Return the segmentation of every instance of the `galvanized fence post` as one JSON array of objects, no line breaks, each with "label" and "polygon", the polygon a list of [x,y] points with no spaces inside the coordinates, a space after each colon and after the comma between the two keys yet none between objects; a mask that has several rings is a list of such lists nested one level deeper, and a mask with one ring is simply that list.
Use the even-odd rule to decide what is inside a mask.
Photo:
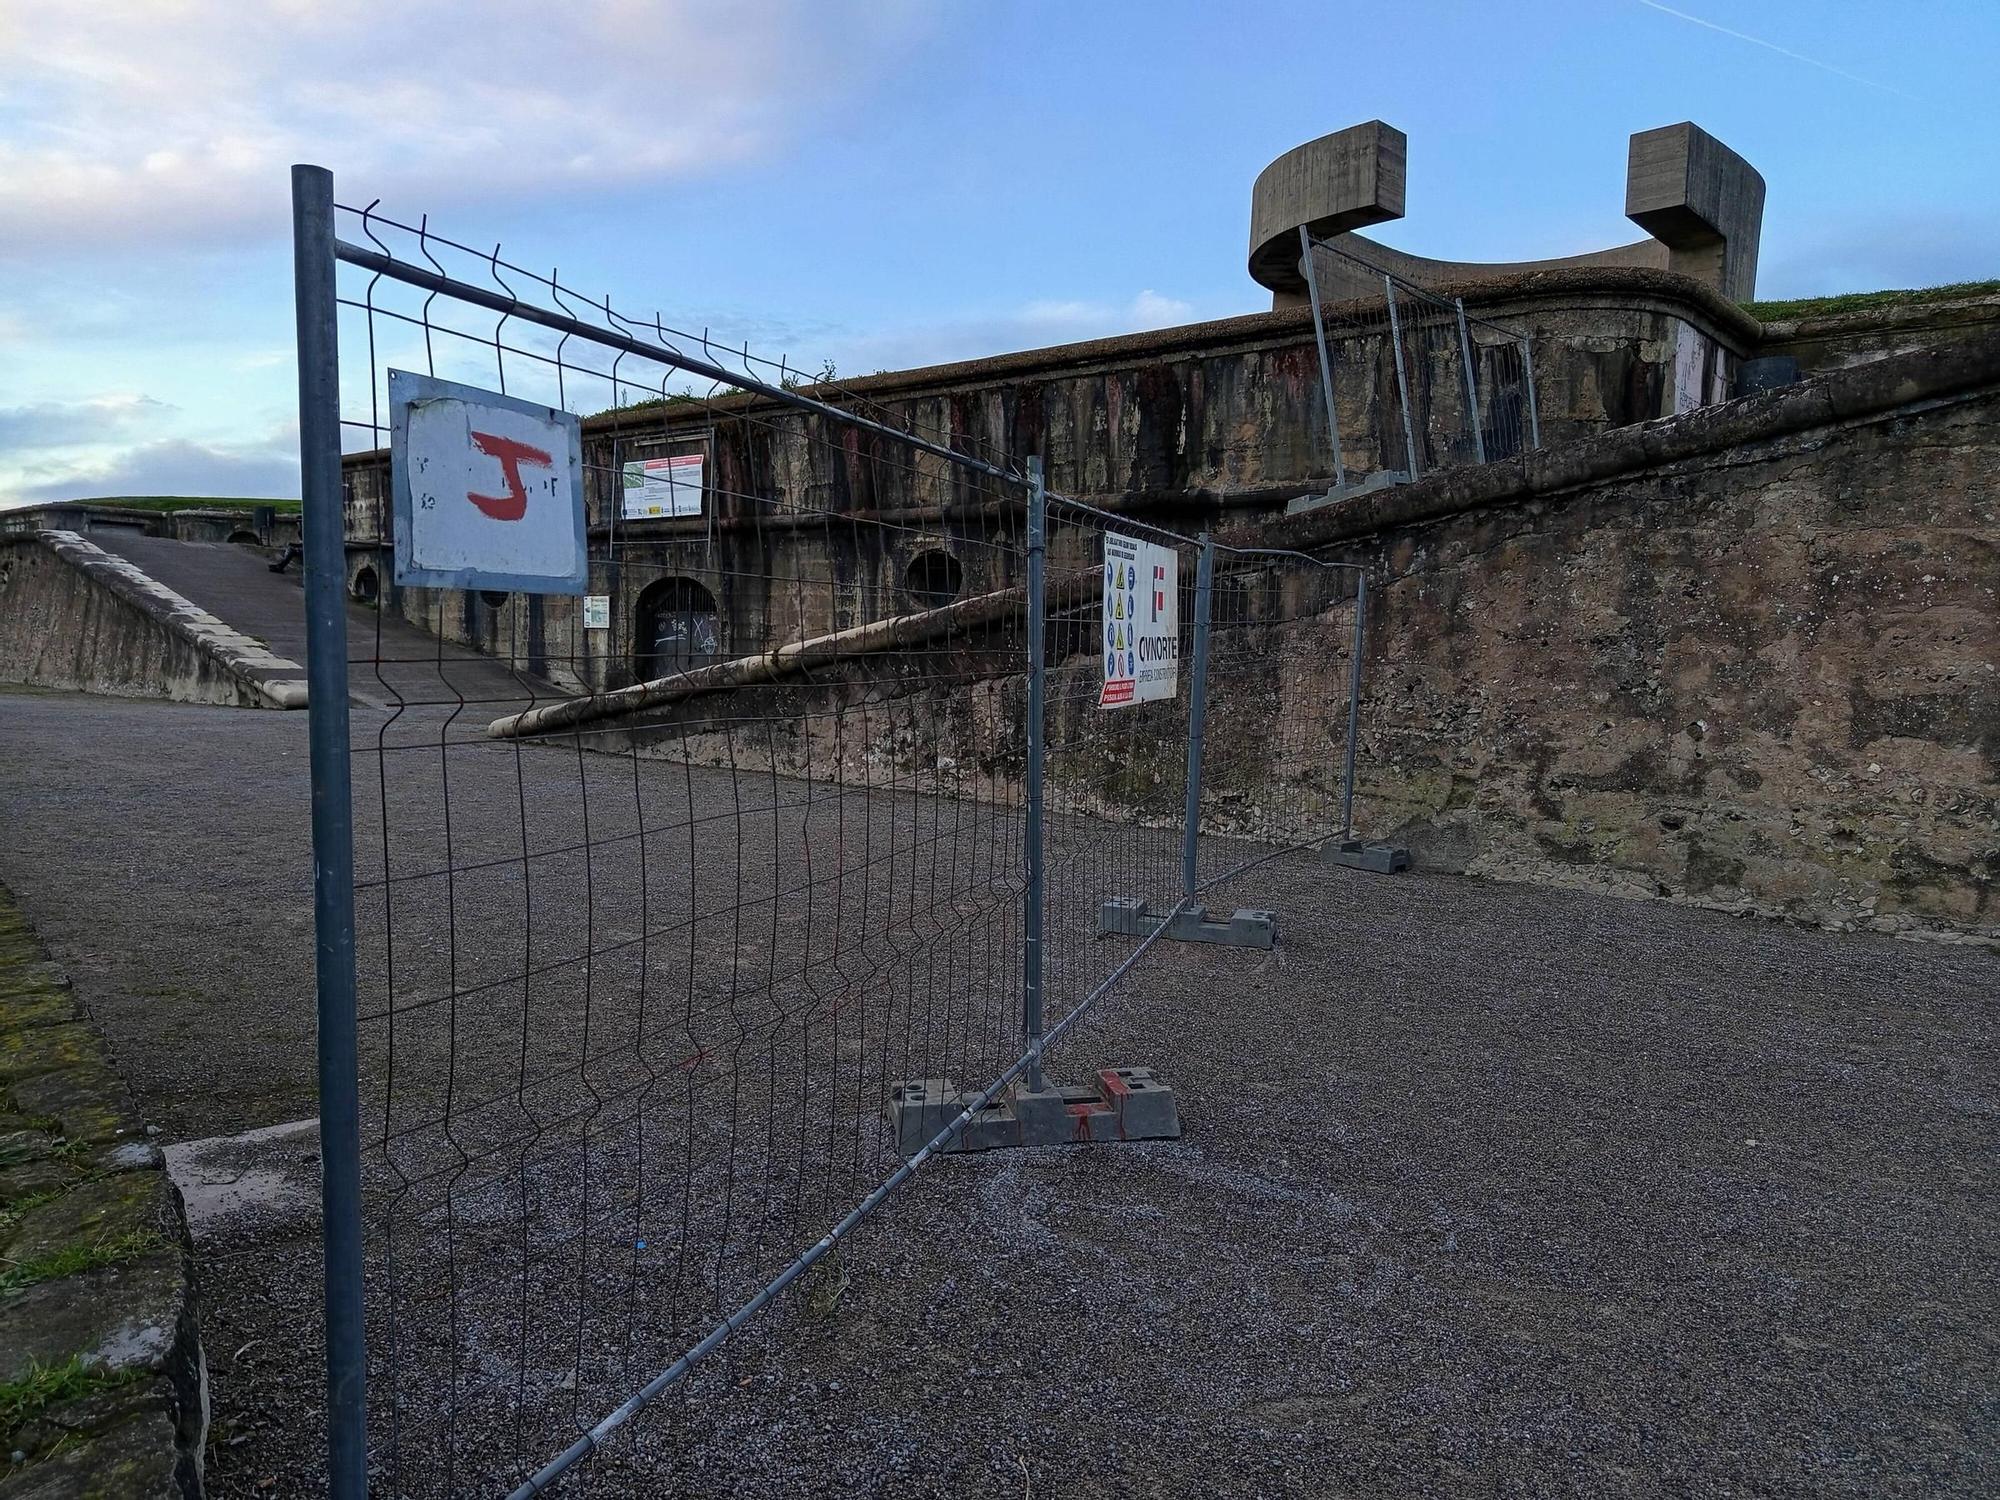
[{"label": "galvanized fence post", "polygon": [[1311,237],[1306,227],[1301,224],[1299,231],[1304,272],[1307,281],[1320,367],[1323,396],[1328,421],[1337,489],[1345,489],[1343,446],[1338,422],[1331,366],[1316,275]]},{"label": "galvanized fence post", "polygon": [[1402,340],[1393,277],[1385,272],[1383,277],[1394,359],[1406,456],[1411,480],[1420,477]]},{"label": "galvanized fence post", "polygon": [[1467,401],[1468,419],[1476,460],[1483,464],[1486,460],[1482,417],[1479,405],[1476,375],[1471,349],[1467,321],[1462,298],[1455,298],[1458,337],[1462,357]]},{"label": "galvanized fence post", "polygon": [[1045,1087],[1042,1068],[1044,955],[1043,930],[1045,900],[1044,799],[1044,742],[1046,614],[1045,581],[1047,516],[1045,480],[1040,457],[1028,460],[1029,482],[1027,584],[1028,653],[1027,755],[1025,777],[1027,876],[1024,912],[1024,1021],[1029,1058],[1029,1090],[1039,1094]]},{"label": "galvanized fence post", "polygon": [[1523,335],[1520,340],[1523,365],[1523,375],[1530,436],[1530,447],[1537,448],[1541,447],[1541,441],[1533,370],[1532,343],[1528,335]]},{"label": "galvanized fence post", "polygon": [[305,586],[308,635],[309,733],[316,945],[317,1049],[321,1145],[329,1496],[334,1500],[364,1500],[366,1492],[365,1337],[360,1183],[352,801],[349,756],[345,554],[340,439],[332,174],[322,168],[300,164],[292,169],[294,253]]},{"label": "galvanized fence post", "polygon": [[1213,581],[1214,545],[1212,534],[1203,532],[1197,571],[1190,694],[1185,813],[1182,854],[1183,896],[1191,906],[1198,891],[1198,847],[1205,721],[1207,673]]},{"label": "galvanized fence post", "polygon": [[1349,680],[1347,727],[1344,754],[1342,804],[1342,841],[1352,839],[1356,757],[1366,616],[1368,596],[1366,571],[1357,573]]}]

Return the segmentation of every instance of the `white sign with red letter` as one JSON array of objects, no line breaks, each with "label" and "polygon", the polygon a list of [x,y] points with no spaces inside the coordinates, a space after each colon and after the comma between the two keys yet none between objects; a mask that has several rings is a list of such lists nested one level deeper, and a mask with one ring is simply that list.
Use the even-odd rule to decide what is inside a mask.
[{"label": "white sign with red letter", "polygon": [[1177,555],[1172,549],[1109,531],[1104,536],[1102,632],[1100,655],[1105,669],[1099,707],[1112,708],[1177,696],[1179,632],[1178,627]]},{"label": "white sign with red letter", "polygon": [[583,594],[587,573],[579,422],[574,414],[499,394],[394,369],[389,376],[396,580],[400,584],[445,588],[518,590],[535,593]]}]

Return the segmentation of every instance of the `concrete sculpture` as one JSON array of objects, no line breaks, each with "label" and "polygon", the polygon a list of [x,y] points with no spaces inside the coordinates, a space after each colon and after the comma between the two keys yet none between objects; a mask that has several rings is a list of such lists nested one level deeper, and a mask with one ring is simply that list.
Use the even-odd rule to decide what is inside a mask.
[{"label": "concrete sculpture", "polygon": [[[1689,121],[1637,133],[1630,138],[1625,211],[1651,238],[1599,251],[1533,262],[1481,263],[1436,260],[1404,254],[1353,233],[1354,229],[1403,217],[1407,153],[1406,135],[1378,119],[1322,137],[1284,153],[1260,173],[1252,192],[1249,270],[1252,278],[1272,291],[1274,308],[1301,305],[1307,289],[1297,234],[1301,226],[1368,266],[1425,286],[1498,280],[1544,269],[1619,266],[1666,270],[1690,276],[1735,302],[1753,298],[1765,189],[1762,177],[1737,153]],[[1379,295],[1379,283],[1348,261],[1329,255],[1315,259],[1321,295],[1329,299]]]}]

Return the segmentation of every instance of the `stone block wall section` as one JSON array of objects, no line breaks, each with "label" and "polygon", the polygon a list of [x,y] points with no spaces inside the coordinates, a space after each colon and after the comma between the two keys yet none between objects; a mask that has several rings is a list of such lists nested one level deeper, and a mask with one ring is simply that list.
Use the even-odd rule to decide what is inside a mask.
[{"label": "stone block wall section", "polygon": [[237,631],[120,558],[67,530],[45,530],[25,535],[0,536],[0,681],[43,687],[241,707],[300,708],[307,702],[303,668]]},{"label": "stone block wall section", "polygon": [[1759,355],[1792,355],[1807,373],[1820,373],[1914,351],[1978,339],[2000,333],[2000,292],[1985,291],[1950,297],[1927,296],[1882,306],[1800,316],[1764,322]]},{"label": "stone block wall section", "polygon": [[1256,539],[1366,563],[1380,583],[1373,600],[1361,805],[1366,830],[1405,837],[1425,866],[1682,901],[1827,925],[2000,943],[2000,337],[1988,336],[1839,371],[1798,386],[1482,468],[1461,470],[1257,530]]},{"label": "stone block wall section", "polygon": [[[1406,840],[1428,868],[1672,900],[1820,925],[2000,944],[2000,337],[1885,360],[1764,395],[1364,496],[1223,537],[1237,545],[1290,547],[1368,566],[1373,578],[1356,826]],[[589,720],[599,745],[723,760],[724,690],[748,673],[773,681],[786,662],[762,657],[705,670],[673,690],[575,700],[495,731],[537,733]],[[916,615],[864,637],[814,643],[812,684],[794,688],[801,712],[825,698],[923,700],[934,714],[1019,719],[1019,648],[996,636],[991,680],[950,696],[900,680],[901,650],[930,617]],[[1210,831],[1266,834],[1286,825],[1296,768],[1268,760],[1268,738],[1227,712],[1234,683],[1211,683],[1210,744],[1242,777],[1233,806],[1208,809]],[[1285,701],[1321,718],[1344,697],[1346,619],[1338,609],[1283,668]],[[1001,591],[936,613],[1003,632],[1019,620],[1018,591]],[[807,774],[840,752],[806,742],[775,747],[787,771]],[[1005,799],[1011,768],[961,768],[968,790]],[[895,762],[910,746],[847,744],[845,752]],[[1281,685],[1246,683],[1260,702]],[[1088,657],[1051,670],[1094,672]]]},{"label": "stone block wall section", "polygon": [[190,1242],[179,1195],[64,977],[53,968],[10,894],[0,886],[0,1427],[0,1500],[200,1500],[208,1399]]}]

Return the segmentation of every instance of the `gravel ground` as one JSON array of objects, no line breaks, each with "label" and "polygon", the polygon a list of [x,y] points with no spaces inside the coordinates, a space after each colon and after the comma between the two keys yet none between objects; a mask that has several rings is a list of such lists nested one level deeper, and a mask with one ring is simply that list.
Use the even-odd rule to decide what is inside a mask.
[{"label": "gravel ground", "polygon": [[[935,1164],[827,1267],[617,1438],[565,1493],[1002,1495],[1451,1493],[1986,1494],[2000,1486],[1992,1184],[2000,959],[1989,953],[1797,931],[1680,908],[1436,877],[1373,878],[1291,858],[1244,877],[1222,899],[1278,911],[1282,946],[1269,955],[1200,947],[1158,952],[1062,1049],[1063,1078],[1115,1061],[1155,1065],[1181,1092],[1182,1142],[950,1158]],[[171,1141],[226,1134],[312,1112],[310,941],[303,717],[38,694],[0,694],[0,868],[106,1030],[142,1105]],[[314,1493],[318,1263],[307,1219],[208,1228],[199,1247],[216,1412],[215,1495]],[[542,1359],[498,1363],[485,1385],[533,1384],[536,1420],[464,1396],[453,1479],[473,1494],[541,1459],[626,1380],[623,1357]],[[475,1177],[452,1196],[472,1290],[522,1183],[554,1223],[571,1214],[574,1137],[540,1116],[548,1149],[487,1202]],[[730,1034],[755,1036],[779,1099],[812,1064],[783,1038],[790,992],[770,981]],[[936,866],[940,812],[907,797],[882,822],[949,904],[980,881]],[[602,774],[608,819],[614,762],[529,750],[523,800]],[[691,994],[764,950],[697,928],[681,971]],[[409,1329],[452,1312],[415,1256],[403,1263]],[[738,1205],[768,1261],[800,1231],[771,1201]],[[450,1380],[416,1351],[406,1367],[408,1409],[446,1406]],[[635,1374],[661,1328],[656,1280],[613,1272],[642,1295]],[[846,1035],[865,1062],[895,1035],[895,1001]],[[868,1132],[860,1086],[824,1111],[842,1145]],[[782,849],[810,841],[803,811],[749,824]],[[444,1474],[413,1459],[381,1493],[432,1493]],[[1076,893],[1100,879],[1083,840],[1056,862]],[[966,1010],[957,1055],[976,1064],[987,1010]],[[404,1199],[406,1223],[432,1223],[443,1197]],[[574,906],[538,900],[533,924],[573,922]],[[647,1116],[598,1116],[600,1147]],[[591,917],[597,934],[638,920],[615,904]],[[416,1031],[403,1056],[435,1060],[435,1038]],[[575,1350],[578,1330],[544,1324],[545,1343]],[[581,885],[555,863],[537,891]],[[1101,973],[1116,940],[1068,971]],[[408,954],[413,985],[431,975],[422,946]],[[734,1291],[745,1264],[695,1290]],[[489,1013],[507,1035],[522,1008]]]}]

